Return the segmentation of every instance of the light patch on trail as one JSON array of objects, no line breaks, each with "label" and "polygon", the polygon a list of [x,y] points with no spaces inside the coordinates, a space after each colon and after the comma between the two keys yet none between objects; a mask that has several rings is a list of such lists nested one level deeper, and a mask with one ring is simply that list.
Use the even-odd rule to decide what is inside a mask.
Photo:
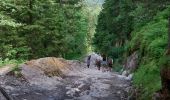
[{"label": "light patch on trail", "polygon": [[[86,68],[82,69],[80,73],[73,73],[70,75],[75,76],[81,76],[81,78],[76,80],[74,84],[78,84],[80,85],[76,88],[69,88],[68,92],[67,92],[68,94],[73,96],[74,98],[74,99],[79,100],[95,100],[95,98],[100,98],[109,97],[107,96],[112,95],[111,92],[111,91],[115,91],[116,96],[117,95],[121,95],[121,91],[111,90],[111,86],[113,86],[113,85],[118,88],[128,87],[128,85],[127,85],[125,81],[125,83],[121,83],[121,81],[123,81],[127,80],[127,77],[116,74],[110,72],[106,72],[98,71],[97,68],[93,67],[94,68]],[[88,83],[88,79],[90,79],[89,84],[90,82],[90,90],[82,91],[84,92],[80,93],[80,96],[78,97],[74,97],[74,96],[76,93],[77,92],[81,92],[79,88],[83,86],[84,85],[83,81],[87,81]],[[117,80],[114,80],[115,79]]]},{"label": "light patch on trail", "polygon": [[111,85],[102,83],[94,83],[91,87],[92,92],[91,90],[90,94],[91,96],[96,97],[106,97],[111,93],[107,90],[109,89]]}]

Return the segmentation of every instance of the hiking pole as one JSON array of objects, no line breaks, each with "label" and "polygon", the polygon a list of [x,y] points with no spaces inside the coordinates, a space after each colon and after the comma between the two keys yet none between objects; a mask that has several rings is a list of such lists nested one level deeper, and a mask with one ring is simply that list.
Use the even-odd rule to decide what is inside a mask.
[{"label": "hiking pole", "polygon": [[6,99],[7,100],[15,100],[13,98],[9,96],[5,90],[0,86],[0,91]]}]

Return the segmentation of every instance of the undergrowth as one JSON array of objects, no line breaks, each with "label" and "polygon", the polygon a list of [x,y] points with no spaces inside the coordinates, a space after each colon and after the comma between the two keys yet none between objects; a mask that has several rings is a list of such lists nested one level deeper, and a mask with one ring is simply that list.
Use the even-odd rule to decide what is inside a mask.
[{"label": "undergrowth", "polygon": [[20,64],[25,62],[25,60],[14,60],[16,59],[10,60],[8,58],[4,60],[0,59],[0,67],[5,67],[7,65],[8,66],[9,65],[15,65],[13,67],[11,66],[12,68],[11,72],[8,74],[18,77],[22,76],[21,75],[20,68],[19,64],[20,66]]},{"label": "undergrowth", "polygon": [[167,35],[168,31],[168,16],[170,11],[170,7],[162,12],[160,12],[156,15],[154,19],[146,25],[141,28],[142,29],[138,31],[134,31],[132,36],[132,40],[129,42],[130,48],[136,48],[137,45],[139,49],[142,56],[141,61],[139,65],[140,66],[138,70],[136,71],[134,75],[133,82],[135,86],[140,88],[142,92],[140,95],[140,96],[139,100],[151,100],[153,93],[161,88],[160,70],[161,64],[164,62],[160,59],[163,59],[165,54],[167,45],[168,37]]}]

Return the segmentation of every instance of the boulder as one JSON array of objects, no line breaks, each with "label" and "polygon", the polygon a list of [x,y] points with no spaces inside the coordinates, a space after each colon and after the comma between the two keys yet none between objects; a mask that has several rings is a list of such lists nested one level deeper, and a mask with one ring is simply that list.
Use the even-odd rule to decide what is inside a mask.
[{"label": "boulder", "polygon": [[63,78],[69,74],[74,73],[76,73],[75,70],[77,71],[80,69],[77,67],[81,67],[81,63],[78,61],[68,61],[62,58],[48,57],[44,58],[42,58],[34,60],[28,61],[25,63],[21,65],[21,73],[24,78],[31,84],[38,85],[42,87],[45,87],[49,89],[50,88],[54,88],[51,86],[56,86],[53,84],[62,84],[57,80],[62,80]]},{"label": "boulder", "polygon": [[25,64],[21,65],[22,67],[22,71],[24,71],[24,69],[29,67],[30,68],[35,69],[37,71],[42,71],[42,74],[46,74],[45,75],[50,77],[55,76],[60,76],[62,77],[64,72],[67,73],[69,67],[67,67],[68,65],[67,61],[61,58],[49,57],[45,58],[41,58],[36,60],[27,61]]},{"label": "boulder", "polygon": [[126,70],[122,72],[123,77],[124,76],[128,76],[130,73],[130,72]]},{"label": "boulder", "polygon": [[135,52],[127,58],[127,59],[124,65],[123,69],[129,72],[131,72],[129,74],[135,71],[138,67],[139,59],[138,51]]}]

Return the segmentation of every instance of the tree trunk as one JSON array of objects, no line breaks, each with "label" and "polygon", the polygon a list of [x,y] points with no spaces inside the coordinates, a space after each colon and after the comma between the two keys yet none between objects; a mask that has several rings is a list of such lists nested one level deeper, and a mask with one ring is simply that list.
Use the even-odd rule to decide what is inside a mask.
[{"label": "tree trunk", "polygon": [[60,6],[62,6],[63,2],[64,1],[60,0]]},{"label": "tree trunk", "polygon": [[167,56],[170,56],[170,18],[170,16],[168,20],[169,20],[169,21],[168,34],[168,49],[166,53]]},{"label": "tree trunk", "polygon": [[33,0],[29,0],[29,22],[27,22],[31,25],[33,22],[33,17],[32,13],[33,7]]},{"label": "tree trunk", "polygon": [[[33,8],[34,0],[29,0],[28,3],[28,10],[29,8],[28,13],[28,20],[27,24],[29,25],[33,25],[33,12],[32,14]],[[30,53],[33,55],[35,54],[35,50],[33,44],[32,46],[32,41],[34,41],[33,38],[34,40],[33,36],[34,38],[34,31],[30,30],[29,29],[28,43],[30,44],[28,44],[31,49]]]},{"label": "tree trunk", "polygon": [[[163,67],[162,65],[161,67],[162,67],[160,72],[161,78],[162,88],[161,92],[162,90],[162,93],[159,93],[163,95],[161,100],[170,100],[170,65],[168,65],[168,60],[165,65],[164,63]],[[168,46],[167,51],[165,56],[169,59],[168,57],[170,56],[170,16],[169,18],[168,21],[169,19],[168,33]]]},{"label": "tree trunk", "polygon": [[0,86],[0,91],[6,99],[7,100],[13,100],[13,98],[8,95],[4,89]]}]

